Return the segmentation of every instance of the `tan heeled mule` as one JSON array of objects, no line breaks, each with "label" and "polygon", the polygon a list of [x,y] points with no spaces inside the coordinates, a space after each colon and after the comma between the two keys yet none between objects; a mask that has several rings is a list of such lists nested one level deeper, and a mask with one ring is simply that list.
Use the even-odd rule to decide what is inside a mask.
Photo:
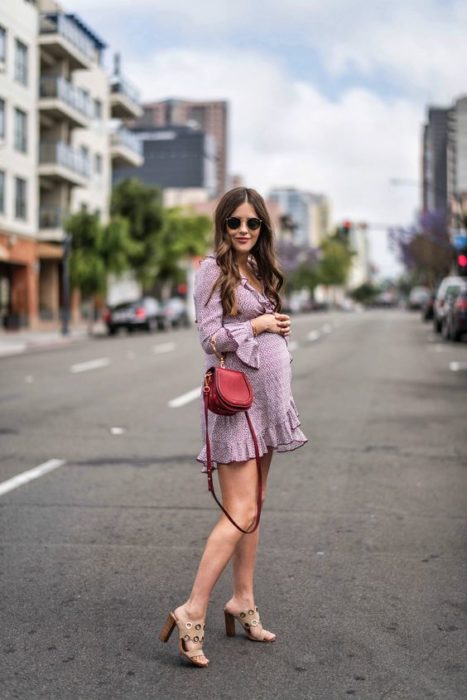
[{"label": "tan heeled mule", "polygon": [[[200,656],[205,656],[202,647],[202,643],[204,640],[204,633],[205,625],[204,620],[183,622],[178,620],[173,612],[170,612],[160,634],[160,640],[166,643],[169,639],[176,625],[179,632],[179,641],[178,645],[180,655],[185,657],[194,665],[200,667],[206,667],[209,662],[205,663],[201,663],[195,659]],[[185,644],[190,641],[201,646],[188,649]]]},{"label": "tan heeled mule", "polygon": [[258,608],[253,609],[240,612],[237,616],[224,609],[226,636],[231,637],[236,635],[235,623],[235,619],[241,624],[246,633],[248,638],[253,641],[266,642],[274,642],[276,638],[270,639],[266,638],[267,630],[262,630],[261,636],[253,636],[251,633],[251,629],[256,627],[261,624]]}]

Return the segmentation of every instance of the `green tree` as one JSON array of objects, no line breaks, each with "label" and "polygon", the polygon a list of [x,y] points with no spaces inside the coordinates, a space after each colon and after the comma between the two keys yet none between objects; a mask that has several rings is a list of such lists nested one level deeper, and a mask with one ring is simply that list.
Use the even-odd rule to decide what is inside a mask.
[{"label": "green tree", "polygon": [[181,267],[181,263],[195,256],[204,256],[207,251],[212,230],[212,222],[210,217],[203,215],[199,215],[190,210],[184,210],[178,207],[164,209],[164,216],[159,238],[157,251],[155,257],[155,267],[157,276],[156,288],[159,294],[162,286],[171,283],[176,283],[182,281],[186,274]]},{"label": "green tree", "polygon": [[96,303],[99,299],[105,299],[109,272],[120,274],[129,267],[129,257],[135,250],[135,244],[130,238],[128,225],[127,221],[121,218],[115,218],[106,226],[102,225],[97,214],[82,211],[70,216],[65,226],[72,237],[70,263],[70,286],[75,289],[79,289],[83,300],[89,304],[88,325],[88,332],[92,334],[93,320],[95,315]]},{"label": "green tree", "polygon": [[124,217],[128,222],[130,235],[136,245],[129,257],[130,265],[145,293],[153,287],[158,273],[162,227],[164,218],[160,188],[146,186],[134,177],[121,182],[112,190],[111,207],[111,215]]},{"label": "green tree", "polygon": [[326,286],[345,284],[352,264],[352,258],[354,254],[348,243],[335,236],[331,236],[323,241],[321,245],[321,250],[322,254],[317,269],[317,273],[320,283]]}]

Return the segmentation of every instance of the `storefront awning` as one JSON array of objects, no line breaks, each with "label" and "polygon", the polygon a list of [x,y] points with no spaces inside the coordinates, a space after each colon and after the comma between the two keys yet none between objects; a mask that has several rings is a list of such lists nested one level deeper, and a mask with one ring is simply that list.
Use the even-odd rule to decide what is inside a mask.
[{"label": "storefront awning", "polygon": [[37,245],[37,257],[43,259],[61,259],[63,256],[63,250],[62,246],[44,242],[39,242]]}]

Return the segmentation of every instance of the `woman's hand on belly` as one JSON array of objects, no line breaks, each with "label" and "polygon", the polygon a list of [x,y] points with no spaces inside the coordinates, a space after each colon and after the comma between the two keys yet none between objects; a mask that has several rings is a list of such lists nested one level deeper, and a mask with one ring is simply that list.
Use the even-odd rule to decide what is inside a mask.
[{"label": "woman's hand on belly", "polygon": [[269,313],[257,317],[251,321],[251,323],[257,335],[264,332],[275,333],[286,337],[290,335],[290,318],[288,315],[279,313]]}]

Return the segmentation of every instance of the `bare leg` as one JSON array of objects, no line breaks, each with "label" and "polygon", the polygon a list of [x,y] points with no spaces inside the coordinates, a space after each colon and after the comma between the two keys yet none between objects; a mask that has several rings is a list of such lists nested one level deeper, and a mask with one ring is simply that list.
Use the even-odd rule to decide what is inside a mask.
[{"label": "bare leg", "polygon": [[[188,600],[174,611],[177,618],[183,620],[201,619],[205,617],[210,596],[214,586],[232,556],[239,541],[244,535],[222,514],[208,538]],[[234,519],[240,526],[246,529],[254,522],[256,511],[256,501],[255,496],[257,477],[256,461],[253,459],[246,462],[218,465],[219,484],[221,488],[223,504]],[[199,656],[196,661],[202,662],[205,657]],[[253,537],[252,534],[244,537]]]},{"label": "bare leg", "polygon": [[[259,540],[259,529],[251,535],[247,535],[241,538],[237,544],[232,558],[233,564],[233,595],[226,605],[227,609],[234,614],[238,614],[242,611],[255,608],[254,591],[254,575],[257,549]],[[261,458],[262,470],[263,492],[263,501],[266,491],[268,474],[273,454],[273,449],[272,448]],[[250,629],[250,634],[260,637],[263,631],[261,626]],[[274,639],[275,635],[268,632],[267,639]]]}]

